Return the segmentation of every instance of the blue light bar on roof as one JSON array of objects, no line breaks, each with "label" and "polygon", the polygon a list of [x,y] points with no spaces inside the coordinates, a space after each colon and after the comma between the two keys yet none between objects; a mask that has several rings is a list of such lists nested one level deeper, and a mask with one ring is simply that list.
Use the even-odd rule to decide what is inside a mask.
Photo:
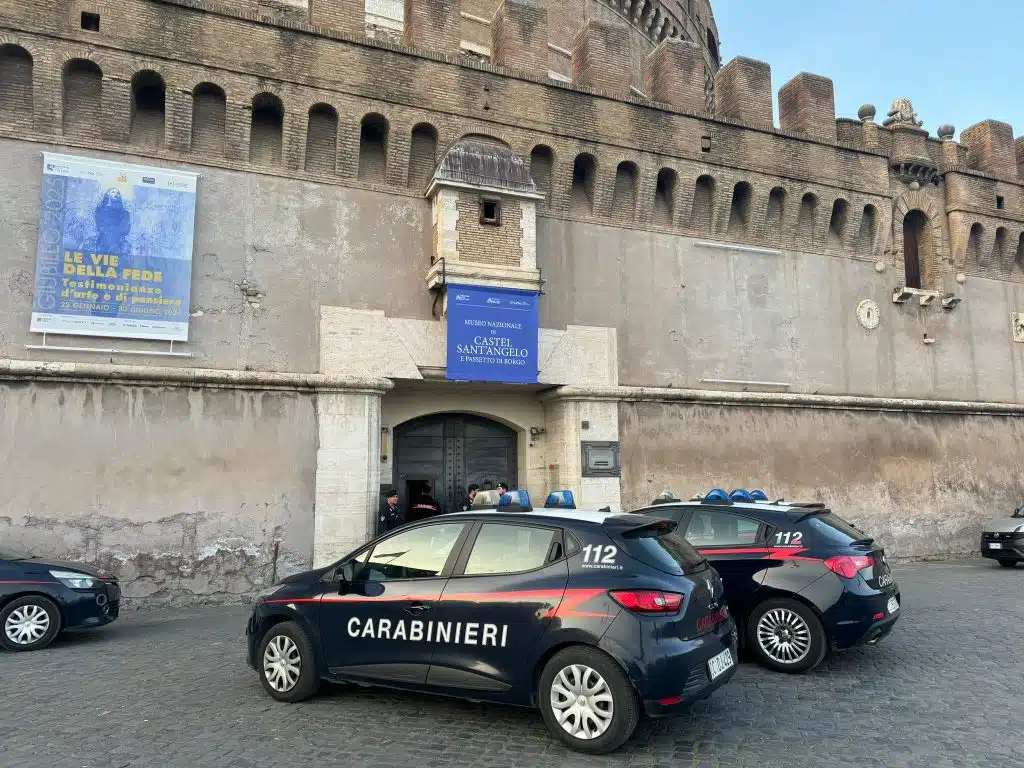
[{"label": "blue light bar on roof", "polygon": [[547,497],[545,503],[545,508],[553,508],[576,509],[573,493],[569,490],[560,490],[550,492]]},{"label": "blue light bar on roof", "polygon": [[768,501],[768,498],[764,491],[759,489],[755,489],[749,493],[753,501]]},{"label": "blue light bar on roof", "polygon": [[715,488],[707,493],[704,498],[705,501],[729,501],[730,499],[728,494],[722,489]]},{"label": "blue light bar on roof", "polygon": [[517,508],[522,511],[531,511],[532,507],[527,490],[511,490],[501,495],[497,508]]},{"label": "blue light bar on roof", "polygon": [[735,489],[729,494],[729,498],[734,501],[753,501],[751,494],[747,491],[743,489]]}]

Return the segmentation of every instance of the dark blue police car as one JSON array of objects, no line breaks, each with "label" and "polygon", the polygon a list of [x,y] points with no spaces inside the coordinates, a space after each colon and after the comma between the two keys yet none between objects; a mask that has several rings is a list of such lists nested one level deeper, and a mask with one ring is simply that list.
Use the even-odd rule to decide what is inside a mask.
[{"label": "dark blue police car", "polygon": [[0,545],[0,645],[12,651],[34,651],[48,646],[61,631],[92,628],[111,623],[118,617],[121,592],[116,577],[87,565],[33,556]]},{"label": "dark blue police car", "polygon": [[547,509],[524,514],[499,510],[459,512],[404,526],[377,539],[331,566],[293,576],[261,593],[247,625],[249,665],[257,670],[266,691],[277,700],[293,702],[313,696],[323,680],[356,682],[539,708],[550,731],[572,748],[589,753],[609,753],[631,737],[641,712],[659,716],[710,694],[734,675],[737,637],[718,574],[666,521],[638,515]]},{"label": "dark blue police car", "polygon": [[717,489],[687,502],[662,498],[636,513],[672,520],[690,543],[713,564],[725,584],[727,602],[739,628],[742,644],[766,667],[785,672],[806,672],[817,666],[831,649],[841,649],[863,644],[874,645],[890,633],[900,614],[900,591],[892,575],[883,547],[820,503],[769,502],[764,492],[739,490],[730,493]]}]

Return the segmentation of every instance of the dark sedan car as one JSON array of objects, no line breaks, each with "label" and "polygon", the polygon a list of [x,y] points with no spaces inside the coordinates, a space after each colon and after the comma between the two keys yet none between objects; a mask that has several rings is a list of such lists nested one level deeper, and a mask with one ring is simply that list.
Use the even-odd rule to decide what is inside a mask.
[{"label": "dark sedan car", "polygon": [[754,501],[746,491],[734,491],[731,496],[718,489],[701,498],[685,502],[662,499],[637,513],[674,520],[688,541],[713,564],[725,584],[726,599],[739,628],[742,642],[764,666],[783,672],[806,672],[817,666],[830,650],[876,644],[891,631],[900,614],[900,594],[884,552],[874,540],[821,504]]},{"label": "dark sedan car", "polygon": [[323,680],[351,681],[538,708],[551,732],[574,750],[600,754],[611,751],[630,738],[642,710],[653,716],[672,712],[724,685],[735,672],[735,626],[722,600],[723,586],[716,572],[674,530],[675,524],[648,517],[552,509],[528,514],[487,511],[444,515],[391,531],[333,565],[291,577],[263,592],[248,622],[248,663],[257,671],[268,695],[289,703],[313,696]]},{"label": "dark sedan car", "polygon": [[44,648],[62,631],[93,628],[108,624],[118,617],[121,592],[116,577],[88,565],[34,556],[0,546],[0,645],[11,651],[32,651]]}]

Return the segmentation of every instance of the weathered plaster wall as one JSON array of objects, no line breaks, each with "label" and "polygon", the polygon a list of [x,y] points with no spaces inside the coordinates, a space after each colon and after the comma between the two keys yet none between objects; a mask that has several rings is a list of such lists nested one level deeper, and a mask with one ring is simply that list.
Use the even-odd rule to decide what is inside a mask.
[{"label": "weathered plaster wall", "polygon": [[[196,355],[176,364],[199,367],[311,372],[319,369],[319,306],[327,305],[380,309],[393,316],[431,318],[431,297],[422,283],[429,260],[430,216],[425,200],[257,174],[181,165],[202,174],[198,189],[192,287],[190,341],[181,347]],[[0,198],[5,202],[0,221],[0,286],[9,289],[8,300],[0,302],[0,357],[40,358],[22,346],[40,341],[28,332],[36,261],[43,150],[143,164],[141,158],[0,139]],[[166,343],[118,342],[112,346],[166,348]],[[61,359],[96,362],[96,355],[61,353]],[[49,344],[79,344],[83,341],[50,336]],[[117,362],[137,363],[137,358],[122,357]]]},{"label": "weathered plaster wall", "polygon": [[242,598],[278,577],[310,567],[313,545],[313,504],[316,445],[315,397],[296,393],[174,387],[4,382],[0,392],[0,541],[39,553],[100,564],[120,576],[127,597],[147,601],[185,602]]},{"label": "weathered plaster wall", "polygon": [[[787,251],[777,255],[699,246],[693,238],[541,217],[538,221],[538,261],[548,285],[541,306],[541,326],[557,328],[569,323],[618,327],[619,384],[644,386],[722,389],[701,379],[725,379],[790,383],[789,392],[1024,402],[1024,344],[1013,343],[1011,314],[1024,309],[1024,284],[972,277],[955,291],[965,298],[957,308],[946,312],[937,300],[926,308],[913,301],[898,306],[891,301],[893,289],[903,278],[892,269],[877,274],[874,260]],[[857,323],[855,306],[862,299],[874,299],[880,310],[880,325],[871,332]],[[935,341],[925,345],[924,334]]]},{"label": "weathered plaster wall", "polygon": [[711,488],[762,488],[771,496],[804,501],[822,501],[879,540],[894,558],[976,553],[983,522],[1010,514],[1024,496],[1024,458],[1018,449],[1024,439],[1024,421],[1021,417],[736,406],[653,402],[620,404],[624,502],[627,508],[648,503],[666,488],[684,498]]}]

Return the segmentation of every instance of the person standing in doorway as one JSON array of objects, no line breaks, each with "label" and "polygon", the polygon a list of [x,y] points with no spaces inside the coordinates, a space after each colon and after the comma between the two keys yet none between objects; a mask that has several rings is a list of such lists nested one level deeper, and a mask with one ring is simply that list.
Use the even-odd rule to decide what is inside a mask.
[{"label": "person standing in doorway", "polygon": [[397,490],[391,489],[386,492],[384,501],[381,504],[377,522],[377,536],[400,526],[404,523],[404,516],[399,505],[399,495]]},{"label": "person standing in doorway", "polygon": [[479,486],[476,484],[470,484],[468,487],[468,491],[467,495],[460,504],[460,511],[468,511],[471,509],[473,501],[479,491]]}]

